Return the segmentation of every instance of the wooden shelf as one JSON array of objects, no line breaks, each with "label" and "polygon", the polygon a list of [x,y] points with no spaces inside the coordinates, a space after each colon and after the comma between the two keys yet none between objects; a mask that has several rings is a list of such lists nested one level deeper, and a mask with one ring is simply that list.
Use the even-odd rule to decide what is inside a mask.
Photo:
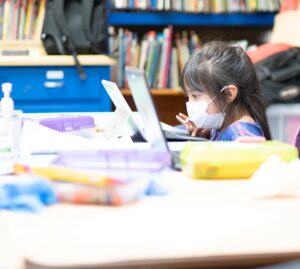
[{"label": "wooden shelf", "polygon": [[[151,94],[155,96],[184,96],[185,94],[182,90],[166,89],[151,89]],[[131,91],[128,89],[122,89],[122,94],[125,96],[131,96]]]},{"label": "wooden shelf", "polygon": [[[156,109],[160,120],[171,125],[176,125],[180,123],[176,119],[176,114],[180,112],[186,113],[186,104],[185,106],[186,100],[185,94],[182,90],[168,89],[152,89],[151,92]],[[122,92],[127,102],[133,111],[137,110],[132,96],[130,90],[124,89]]]},{"label": "wooden shelf", "polygon": [[[74,60],[72,56],[66,55],[44,55],[40,56],[0,56],[0,66],[74,66]],[[105,55],[79,55],[78,58],[82,65],[93,66],[112,65],[117,64],[115,60]]]},{"label": "wooden shelf", "polygon": [[26,52],[30,55],[40,56],[41,55],[46,55],[42,42],[39,40],[0,40],[0,51],[22,51]]}]

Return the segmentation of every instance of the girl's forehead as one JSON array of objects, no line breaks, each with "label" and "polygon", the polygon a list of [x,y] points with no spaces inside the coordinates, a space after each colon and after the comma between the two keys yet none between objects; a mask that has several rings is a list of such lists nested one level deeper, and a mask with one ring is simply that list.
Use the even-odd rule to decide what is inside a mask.
[{"label": "girl's forehead", "polygon": [[199,94],[203,95],[204,94],[208,94],[206,90],[203,88],[194,89],[187,87],[185,89],[187,94]]},{"label": "girl's forehead", "polygon": [[195,91],[204,92],[206,91],[204,86],[200,81],[196,81],[191,79],[192,80],[184,80],[183,83],[184,88],[186,92]]},{"label": "girl's forehead", "polygon": [[186,94],[204,94],[204,92],[203,91],[195,90],[189,90],[189,88],[186,92],[188,93]]}]

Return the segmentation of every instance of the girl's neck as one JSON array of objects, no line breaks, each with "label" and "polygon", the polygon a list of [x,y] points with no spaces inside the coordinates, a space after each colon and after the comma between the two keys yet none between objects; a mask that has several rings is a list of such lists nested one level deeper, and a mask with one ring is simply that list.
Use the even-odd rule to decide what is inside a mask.
[{"label": "girl's neck", "polygon": [[242,109],[236,113],[231,113],[230,117],[228,114],[225,117],[225,119],[223,124],[220,130],[222,131],[224,130],[233,123],[239,121],[247,122],[251,123],[255,123],[255,120],[254,120],[246,109]]}]

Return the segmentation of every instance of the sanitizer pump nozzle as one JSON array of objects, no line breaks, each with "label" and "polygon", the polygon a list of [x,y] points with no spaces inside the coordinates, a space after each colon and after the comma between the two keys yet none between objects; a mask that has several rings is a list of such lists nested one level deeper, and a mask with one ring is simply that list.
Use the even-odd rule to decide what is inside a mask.
[{"label": "sanitizer pump nozzle", "polygon": [[12,84],[10,83],[3,83],[2,86],[3,97],[0,102],[0,108],[2,112],[6,112],[13,111],[14,109],[14,103],[11,97],[10,98],[10,94],[12,90]]}]

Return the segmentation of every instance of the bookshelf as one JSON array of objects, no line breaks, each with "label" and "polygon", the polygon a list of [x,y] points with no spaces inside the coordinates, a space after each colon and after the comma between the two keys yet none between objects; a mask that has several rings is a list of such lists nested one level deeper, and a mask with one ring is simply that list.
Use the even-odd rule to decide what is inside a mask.
[{"label": "bookshelf", "polygon": [[[117,30],[123,28],[125,34],[125,29],[136,33],[140,42],[140,47],[144,34],[150,31],[163,32],[166,27],[172,24],[172,45],[176,47],[175,34],[179,32],[186,31],[196,31],[204,44],[207,41],[216,39],[228,41],[233,40],[248,39],[251,45],[264,43],[274,23],[275,11],[267,12],[260,12],[208,13],[200,13],[182,12],[171,10],[152,10],[148,8],[143,10],[139,9],[122,8],[117,9],[109,8],[107,16],[108,24]],[[179,88],[174,89],[171,87],[159,87],[150,85],[152,89],[151,92],[161,120],[171,124],[178,124],[175,118],[176,113],[186,111],[185,105],[186,99],[183,92]],[[123,94],[133,110],[135,108],[134,103],[131,96],[130,91],[126,89],[126,85],[121,85],[118,83],[120,87],[124,87]],[[177,75],[180,76],[180,69]],[[118,38],[118,31],[116,35]]]},{"label": "bookshelf", "polygon": [[45,55],[40,39],[40,34],[42,29],[45,12],[46,0],[1,0],[0,5],[0,55],[6,55],[13,52],[17,53],[22,51],[22,55],[26,53],[30,55],[31,49],[33,54],[38,54]]},{"label": "bookshelf", "polygon": [[[155,11],[148,8],[144,10],[124,9],[112,9],[112,2],[126,3],[138,3],[167,2],[171,3],[180,2],[184,4],[190,2],[183,0],[162,0],[148,1],[144,0],[140,1],[126,0],[106,0],[107,6],[107,19],[108,25],[119,29],[123,27],[137,32],[140,38],[146,32],[153,30],[158,32],[172,24],[174,34],[178,31],[189,30],[199,30],[203,42],[206,42],[205,37],[209,35],[213,38],[220,38],[230,40],[237,40],[243,32],[251,39],[255,40],[266,30],[270,30],[273,24],[275,12],[261,12],[257,13],[253,12],[245,13],[240,12],[228,13],[224,12],[218,13],[199,13],[183,12],[171,10],[165,10]],[[44,16],[46,0],[22,0],[0,1],[0,16],[4,17],[0,25],[0,51],[21,51],[31,56],[39,56],[41,60],[45,54],[39,37]],[[175,118],[175,114],[180,111],[185,112],[185,100],[184,93],[177,89],[179,87],[166,87],[169,85],[160,85],[160,87],[153,87],[152,94],[162,120],[172,124],[177,124]],[[134,105],[129,91],[124,89],[123,93],[128,102]],[[16,19],[19,15],[20,19],[23,13],[23,25],[18,32],[16,26],[20,25]],[[16,56],[11,58],[16,66],[21,66],[19,61],[23,56]],[[33,67],[26,67],[26,70],[30,68],[38,68],[38,57],[34,58]],[[18,9],[12,6],[12,3],[27,3]],[[106,79],[116,80],[105,71],[104,72]],[[102,61],[95,63],[95,69],[102,65]],[[8,35],[10,29],[15,29],[14,34]],[[48,62],[55,57],[47,56]],[[228,1],[223,0],[213,1],[217,3]],[[11,7],[6,7],[4,3],[10,3]],[[2,69],[5,70],[5,64],[2,64]],[[21,10],[19,14],[15,13],[17,10]],[[33,16],[26,16],[31,13]],[[198,0],[190,0],[195,2]],[[4,12],[7,8],[8,12]],[[7,28],[8,30],[3,32]]]},{"label": "bookshelf", "polygon": [[218,14],[188,13],[156,11],[148,12],[138,12],[130,11],[126,12],[122,11],[110,11],[108,17],[108,24],[116,26],[137,26],[141,25],[148,26],[160,26],[164,25],[185,26],[187,25],[192,26],[252,26],[256,27],[263,26],[272,26],[274,21],[275,12],[251,13],[226,13]]}]

